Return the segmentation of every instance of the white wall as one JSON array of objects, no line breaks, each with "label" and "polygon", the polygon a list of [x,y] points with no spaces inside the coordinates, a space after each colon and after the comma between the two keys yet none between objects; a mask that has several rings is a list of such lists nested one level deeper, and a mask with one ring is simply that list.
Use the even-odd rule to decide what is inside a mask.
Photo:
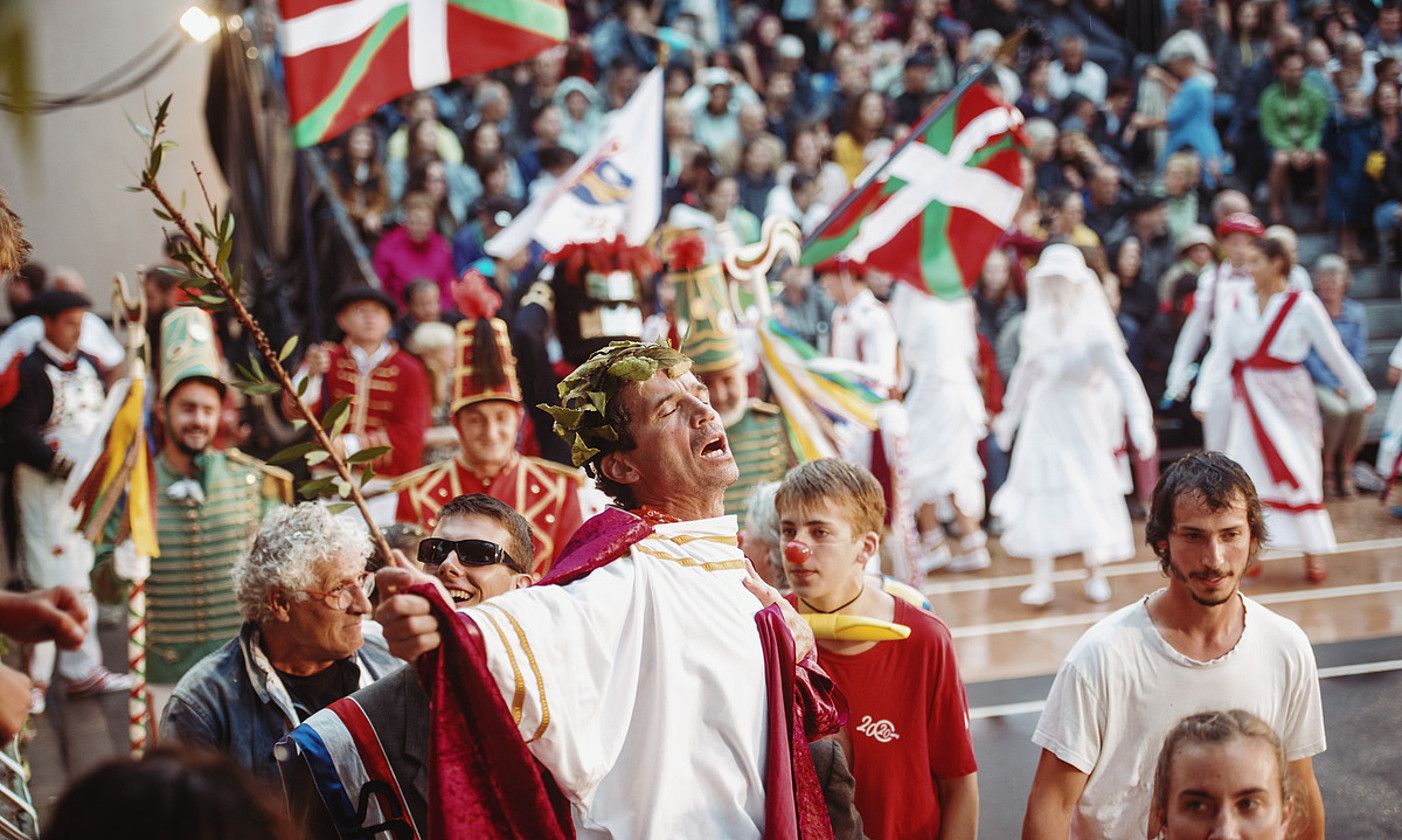
[{"label": "white wall", "polygon": [[[120,187],[133,184],[144,159],[142,142],[129,125],[126,116],[145,124],[146,105],[174,93],[167,137],[180,145],[166,153],[161,182],[174,197],[187,190],[191,210],[200,196],[188,161],[195,160],[205,174],[215,201],[222,201],[224,187],[207,141],[203,112],[208,60],[214,41],[201,45],[188,41],[176,58],[142,88],[104,104],[71,109],[34,118],[32,146],[22,148],[12,115],[0,112],[0,185],[23,220],[36,259],[50,267],[69,264],[83,274],[99,311],[109,310],[112,274],[121,270],[131,279],[136,265],[152,263],[161,257],[161,222],[152,215],[150,196],[125,192]],[[149,46],[190,4],[191,0],[36,0],[29,2],[35,87],[48,94],[63,94],[85,86]]]}]

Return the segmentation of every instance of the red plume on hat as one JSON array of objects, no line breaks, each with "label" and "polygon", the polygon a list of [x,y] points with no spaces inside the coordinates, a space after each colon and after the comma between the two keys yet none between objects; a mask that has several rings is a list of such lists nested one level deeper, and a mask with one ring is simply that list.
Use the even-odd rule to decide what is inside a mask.
[{"label": "red plume on hat", "polygon": [[488,278],[475,268],[470,268],[452,283],[451,293],[458,310],[464,317],[471,319],[490,318],[496,315],[502,304],[502,297],[492,286]]},{"label": "red plume on hat", "polygon": [[521,396],[506,323],[493,317],[500,309],[502,298],[485,275],[471,267],[452,283],[452,295],[458,310],[466,317],[455,327],[457,360],[454,379],[451,409],[454,413],[462,407],[484,400],[499,399],[520,402]]},{"label": "red plume on hat", "polygon": [[1265,228],[1262,222],[1252,214],[1243,212],[1230,214],[1219,222],[1217,228],[1217,236],[1221,238],[1234,233],[1243,233],[1258,238],[1265,236]]},{"label": "red plume on hat", "polygon": [[621,235],[611,240],[582,243],[571,243],[546,257],[547,261],[558,264],[566,279],[576,280],[588,272],[607,273],[624,270],[640,280],[661,270],[661,263],[657,256],[644,246],[630,246]]}]

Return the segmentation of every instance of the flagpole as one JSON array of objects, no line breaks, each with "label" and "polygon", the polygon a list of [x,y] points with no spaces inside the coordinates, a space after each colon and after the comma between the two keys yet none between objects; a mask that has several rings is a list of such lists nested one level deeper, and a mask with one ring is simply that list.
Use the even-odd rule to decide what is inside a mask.
[{"label": "flagpole", "polygon": [[895,144],[879,167],[860,183],[855,184],[823,221],[804,237],[801,248],[806,248],[821,236],[857,199],[870,184],[879,180],[889,168],[902,150],[920,136],[936,121],[942,117],[957,103],[964,93],[980,81],[1002,56],[1016,49],[1020,44],[1024,30],[1020,30],[1007,39],[995,54],[978,65],[961,81],[928,110],[906,134]]}]

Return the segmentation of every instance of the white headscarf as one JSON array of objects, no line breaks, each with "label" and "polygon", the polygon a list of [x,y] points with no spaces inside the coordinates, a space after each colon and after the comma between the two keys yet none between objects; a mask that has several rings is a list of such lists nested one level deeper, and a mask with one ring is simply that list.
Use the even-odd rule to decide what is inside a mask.
[{"label": "white headscarf", "polygon": [[1070,244],[1053,244],[1044,249],[1037,264],[1027,272],[1028,303],[1023,322],[1020,345],[1022,353],[1040,354],[1050,349],[1108,340],[1116,348],[1124,349],[1125,343],[1096,274],[1087,267],[1080,249]]}]

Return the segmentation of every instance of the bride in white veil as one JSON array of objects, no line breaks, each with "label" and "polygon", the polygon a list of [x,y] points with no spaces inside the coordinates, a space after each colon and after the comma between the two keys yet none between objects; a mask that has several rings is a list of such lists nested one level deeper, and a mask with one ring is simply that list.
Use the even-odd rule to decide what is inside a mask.
[{"label": "bride in white veil", "polygon": [[1105,410],[1104,388],[1108,382],[1119,395],[1135,449],[1148,458],[1156,449],[1151,408],[1142,383],[1125,356],[1125,343],[1098,282],[1076,246],[1054,243],[1028,273],[1028,307],[1022,323],[1019,357],[1011,375],[1005,406],[992,428],[1000,446],[1007,450],[1017,434],[1008,479],[991,502],[991,511],[1005,523],[1001,542],[1008,554],[1032,560],[1033,584],[1019,596],[1024,604],[1043,607],[1055,597],[1052,576],[1055,557],[1080,553],[1089,571],[1084,590],[1087,599],[1100,604],[1112,595],[1101,566],[1134,556],[1134,539],[1114,450],[1122,432]]}]

